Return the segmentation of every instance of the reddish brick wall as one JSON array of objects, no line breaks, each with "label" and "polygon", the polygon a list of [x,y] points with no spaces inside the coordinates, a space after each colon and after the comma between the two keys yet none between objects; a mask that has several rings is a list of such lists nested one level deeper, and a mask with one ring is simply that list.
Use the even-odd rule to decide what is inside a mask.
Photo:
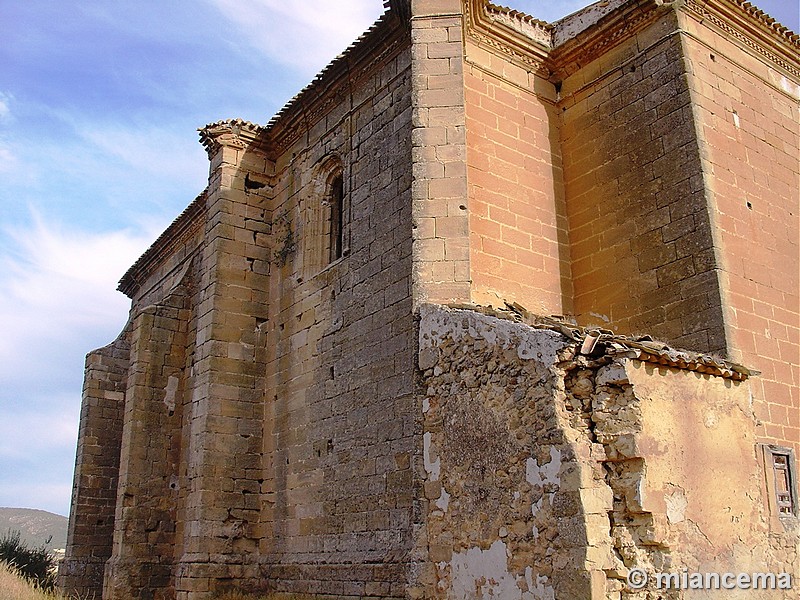
[{"label": "reddish brick wall", "polygon": [[798,266],[800,163],[798,116],[799,81],[770,62],[687,16],[684,21],[684,45],[690,68],[690,83],[697,121],[719,255],[719,267],[723,290],[729,355],[763,373],[752,381],[756,413],[763,424],[759,431],[762,441],[800,448],[800,300]]},{"label": "reddish brick wall", "polygon": [[517,301],[538,314],[563,314],[571,311],[571,283],[567,241],[567,222],[564,208],[560,150],[558,142],[558,118],[554,104],[555,90],[553,85],[512,62],[504,55],[487,50],[468,40],[464,82],[466,103],[468,185],[470,226],[470,259],[473,302],[503,306],[503,300]]}]

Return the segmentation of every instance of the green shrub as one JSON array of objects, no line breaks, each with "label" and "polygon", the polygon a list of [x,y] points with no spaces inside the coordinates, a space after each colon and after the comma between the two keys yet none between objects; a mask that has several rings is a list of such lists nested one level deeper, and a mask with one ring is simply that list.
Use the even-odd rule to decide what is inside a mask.
[{"label": "green shrub", "polygon": [[19,531],[9,531],[0,540],[0,562],[5,562],[15,570],[24,578],[30,581],[43,590],[48,591],[52,590],[55,585],[56,564],[55,557],[46,547],[47,542],[36,548],[30,548],[20,539],[21,535]]}]

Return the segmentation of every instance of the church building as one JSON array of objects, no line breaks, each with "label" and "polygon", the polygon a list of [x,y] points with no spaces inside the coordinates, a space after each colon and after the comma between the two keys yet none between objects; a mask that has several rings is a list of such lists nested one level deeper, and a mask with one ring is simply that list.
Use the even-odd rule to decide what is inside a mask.
[{"label": "church building", "polygon": [[387,0],[385,14],[263,126],[233,118],[199,130],[210,161],[208,185],[123,276],[118,288],[132,300],[129,322],[116,340],[87,356],[67,552],[58,576],[61,589],[104,600],[209,600],[230,589],[275,598],[373,599],[636,600],[689,597],[691,582],[731,572],[748,580],[747,598],[795,598],[800,584],[800,509],[797,456],[800,451],[800,116],[800,37],[744,0],[605,0],[553,23],[482,0]]}]

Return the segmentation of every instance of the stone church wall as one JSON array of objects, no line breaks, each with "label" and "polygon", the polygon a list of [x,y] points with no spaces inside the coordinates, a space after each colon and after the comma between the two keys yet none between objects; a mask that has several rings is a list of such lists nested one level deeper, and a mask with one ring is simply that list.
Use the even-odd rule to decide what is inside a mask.
[{"label": "stone church wall", "polygon": [[[334,598],[582,598],[650,600],[655,590],[634,593],[623,583],[630,570],[790,569],[797,559],[797,515],[777,515],[762,441],[797,446],[797,385],[796,273],[790,273],[798,239],[791,194],[797,176],[791,82],[731,40],[711,36],[687,15],[696,4],[614,0],[555,26],[479,0],[391,0],[388,13],[264,127],[236,119],[207,125],[199,134],[211,161],[208,187],[122,278],[119,288],[133,300],[129,324],[115,343],[88,356],[67,557],[60,571],[63,588],[112,600],[196,600],[230,589]],[[639,340],[533,315],[575,313],[578,324],[605,326],[622,334],[646,333],[692,350],[730,355],[764,371],[763,384],[745,367]],[[748,235],[764,242],[753,253],[758,277],[745,259]],[[732,80],[741,81],[748,100],[729,94]],[[742,17],[740,2],[713,2]]]},{"label": "stone church wall", "polygon": [[60,576],[63,585],[81,595],[93,593],[101,589],[106,561],[111,557],[119,473],[119,462],[124,415],[125,393],[131,346],[124,331],[116,341],[87,355],[86,362],[71,510],[72,514],[69,524],[67,546],[69,557],[61,566]]},{"label": "stone church wall", "polygon": [[[266,363],[262,473],[257,488],[261,503],[259,551],[263,578],[273,581],[273,591],[327,594],[337,597],[402,597],[415,514],[412,460],[417,419],[413,407],[413,321],[411,305],[411,92],[410,52],[407,47],[392,56],[340,101],[308,134],[276,158],[275,215],[286,220],[298,243],[284,263],[272,263],[269,285],[270,303],[264,326]],[[345,256],[310,272],[315,247],[304,241],[312,233],[309,212],[320,201],[317,177],[332,155],[344,174],[346,206]]]}]

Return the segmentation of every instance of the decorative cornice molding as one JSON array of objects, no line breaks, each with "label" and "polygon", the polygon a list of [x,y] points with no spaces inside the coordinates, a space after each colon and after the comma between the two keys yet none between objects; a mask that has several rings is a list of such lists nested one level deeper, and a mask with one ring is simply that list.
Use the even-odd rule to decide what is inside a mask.
[{"label": "decorative cornice molding", "polygon": [[684,0],[682,8],[686,12],[704,24],[710,24],[732,39],[766,59],[796,78],[800,79],[800,35],[793,32],[748,2],[740,0],[719,0],[711,2],[707,0]]},{"label": "decorative cornice molding", "polygon": [[617,8],[609,7],[607,14],[562,43],[555,41],[559,23],[549,24],[515,10],[492,4],[489,0],[464,0],[467,33],[478,45],[503,54],[519,65],[546,77],[554,71],[560,80],[578,68],[596,59],[614,46],[645,28],[659,16],[675,10],[684,11],[700,21],[712,25],[724,34],[794,77],[800,77],[800,36],[781,24],[746,0],[632,0],[621,3]]},{"label": "decorative cornice molding", "polygon": [[568,76],[575,70],[593,61],[624,40],[630,38],[650,24],[659,16],[665,14],[672,9],[671,4],[656,0],[646,0],[637,2],[629,2],[604,16],[595,24],[585,29],[567,41],[561,44],[551,52],[552,69],[560,80]]},{"label": "decorative cornice molding", "polygon": [[230,147],[238,149],[249,148],[253,150],[258,150],[263,138],[264,128],[260,125],[239,119],[229,119],[216,122],[199,129],[200,142],[205,147],[210,159],[214,156],[221,147]]},{"label": "decorative cornice molding", "polygon": [[465,4],[464,12],[467,34],[479,45],[504,54],[520,66],[545,77],[549,76],[549,70],[547,65],[550,39],[551,39],[551,25],[521,12],[492,4],[486,0],[464,0]]}]

